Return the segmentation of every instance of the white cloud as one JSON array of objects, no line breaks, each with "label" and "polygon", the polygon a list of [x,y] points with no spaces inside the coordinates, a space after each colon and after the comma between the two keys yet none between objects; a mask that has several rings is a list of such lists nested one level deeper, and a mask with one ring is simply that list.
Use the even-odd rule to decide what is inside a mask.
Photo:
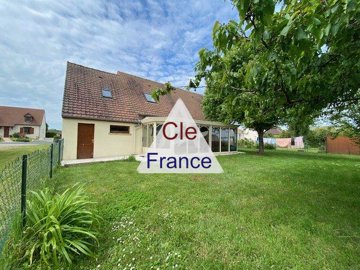
[{"label": "white cloud", "polygon": [[134,0],[114,2],[108,1],[61,1],[50,0],[46,1],[4,1],[0,6],[0,83],[0,105],[23,106],[45,108],[47,115],[47,120],[51,127],[61,128],[61,109],[65,75],[66,61],[69,61],[112,72],[119,70],[162,82],[170,81],[177,86],[184,86],[193,74],[193,69],[197,59],[197,52],[201,47],[211,47],[211,30],[215,20],[227,21],[231,18],[236,18],[236,13],[232,8],[231,3],[222,0],[212,1],[203,0],[197,1],[174,1]]}]

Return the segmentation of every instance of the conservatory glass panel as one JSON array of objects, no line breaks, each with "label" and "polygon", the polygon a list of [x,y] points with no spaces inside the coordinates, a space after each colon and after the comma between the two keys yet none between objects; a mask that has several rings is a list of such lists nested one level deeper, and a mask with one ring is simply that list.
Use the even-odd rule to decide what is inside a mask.
[{"label": "conservatory glass panel", "polygon": [[156,131],[156,135],[159,133],[163,125],[161,124],[157,124]]},{"label": "conservatory glass panel", "polygon": [[230,129],[230,151],[237,151],[237,142],[236,129]]},{"label": "conservatory glass panel", "polygon": [[142,130],[142,145],[143,147],[147,147],[147,125],[143,125]]},{"label": "conservatory glass panel", "polygon": [[218,128],[214,128],[213,126],[212,131],[212,147],[211,147],[213,152],[219,152],[220,150],[220,129]]},{"label": "conservatory glass panel", "polygon": [[228,146],[229,148],[229,129],[227,128],[222,128],[221,131],[221,152],[225,152],[229,151]]},{"label": "conservatory glass panel", "polygon": [[153,137],[154,129],[153,124],[149,124],[148,127],[148,144],[147,144],[149,148],[152,145],[154,136]]},{"label": "conservatory glass panel", "polygon": [[203,127],[199,127],[200,131],[202,134],[206,142],[209,144],[209,136],[210,138],[209,134],[210,136],[209,131],[209,127],[205,126],[201,126]]}]

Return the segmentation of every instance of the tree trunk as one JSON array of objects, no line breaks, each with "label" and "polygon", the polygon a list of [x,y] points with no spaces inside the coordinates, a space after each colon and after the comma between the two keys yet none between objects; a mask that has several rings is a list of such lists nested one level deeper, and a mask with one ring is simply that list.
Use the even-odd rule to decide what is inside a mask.
[{"label": "tree trunk", "polygon": [[263,141],[264,134],[264,130],[262,129],[257,130],[258,133],[259,145],[258,153],[260,154],[264,154],[264,139]]}]

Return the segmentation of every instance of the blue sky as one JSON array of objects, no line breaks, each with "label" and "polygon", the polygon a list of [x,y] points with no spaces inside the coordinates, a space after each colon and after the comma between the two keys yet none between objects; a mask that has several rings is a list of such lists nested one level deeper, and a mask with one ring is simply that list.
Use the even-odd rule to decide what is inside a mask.
[{"label": "blue sky", "polygon": [[185,86],[194,73],[194,66],[198,59],[198,52],[200,48],[212,46],[211,37],[212,26],[216,20],[223,22],[237,18],[237,13],[230,1],[218,0],[176,0],[160,0],[84,1],[73,0],[63,1],[46,0],[42,1],[2,1],[0,8],[0,76],[0,105],[45,108],[50,128],[61,128],[61,108],[65,76],[66,60],[110,72],[122,71],[162,82],[170,81],[176,86]]}]

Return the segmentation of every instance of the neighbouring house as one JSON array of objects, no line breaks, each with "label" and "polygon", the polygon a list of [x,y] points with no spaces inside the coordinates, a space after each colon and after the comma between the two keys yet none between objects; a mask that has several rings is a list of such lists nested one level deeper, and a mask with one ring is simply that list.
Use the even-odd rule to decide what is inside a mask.
[{"label": "neighbouring house", "polygon": [[64,142],[64,151],[63,156],[64,160],[115,157],[143,154],[152,143],[156,143],[156,135],[160,130],[167,116],[178,99],[182,99],[201,131],[213,152],[227,153],[233,151],[237,151],[236,132],[236,126],[206,120],[201,108],[202,95],[181,89],[177,89],[168,95],[161,97],[158,103],[151,96],[151,92],[154,88],[163,87],[160,83],[121,72],[111,73],[68,62],[66,74],[62,113],[63,122],[62,135]]},{"label": "neighbouring house", "polygon": [[258,137],[258,133],[254,130],[247,128],[239,127],[237,131],[238,133],[238,139],[240,140],[245,139],[250,140],[254,142],[256,142]]},{"label": "neighbouring house", "polygon": [[[258,139],[258,134],[255,130],[247,128],[241,127],[239,127],[238,130],[238,139],[247,139],[256,142]],[[270,135],[271,137],[279,135],[282,133],[282,129],[277,127],[273,128],[272,128],[265,132],[264,136],[265,138],[269,136]]]},{"label": "neighbouring house", "polygon": [[272,128],[267,131],[266,131],[265,135],[276,136],[280,135],[282,133],[282,129],[278,127],[273,127],[275,128]]},{"label": "neighbouring house", "polygon": [[45,138],[46,130],[46,126],[45,111],[41,109],[25,108],[4,106],[0,106],[0,137],[7,138],[16,133],[18,133],[22,136],[26,136],[35,139],[39,139],[41,140]]}]

